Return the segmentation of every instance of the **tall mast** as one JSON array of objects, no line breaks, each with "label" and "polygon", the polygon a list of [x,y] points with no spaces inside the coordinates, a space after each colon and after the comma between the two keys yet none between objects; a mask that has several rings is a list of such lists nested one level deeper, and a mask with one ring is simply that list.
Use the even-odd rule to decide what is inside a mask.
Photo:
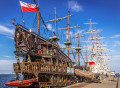
[{"label": "tall mast", "polygon": [[[67,16],[60,18],[56,18],[56,6],[54,9],[55,13],[54,11],[54,19],[53,20],[49,20],[45,22],[50,22],[54,21],[55,23],[55,32],[53,37],[50,37],[48,38],[54,41],[54,43],[60,39],[56,36],[57,28],[56,30],[57,21],[59,21],[68,17],[68,16]],[[71,16],[73,15],[69,15],[69,18]]]},{"label": "tall mast", "polygon": [[[69,41],[69,10],[68,12],[68,43]],[[69,43],[68,45],[68,58],[69,56]]]},{"label": "tall mast", "polygon": [[56,6],[55,9],[55,32],[54,36],[56,36]]},{"label": "tall mast", "polygon": [[[79,49],[78,50],[78,64],[80,67],[80,60]],[[77,33],[78,31],[77,36],[79,37],[79,35],[78,24],[77,25]],[[79,40],[80,40],[78,37],[78,48],[79,46]]]},{"label": "tall mast", "polygon": [[96,23],[92,23],[90,18],[90,23],[83,23],[86,24],[90,24],[90,29],[91,37],[92,49],[93,55],[95,53],[94,50],[94,42],[93,33],[92,24],[98,24]]},{"label": "tall mast", "polygon": [[[99,45],[98,40],[98,39],[96,27],[95,28],[95,35],[96,39],[97,51],[97,52],[100,57],[99,49],[98,51],[99,48],[98,43]],[[99,56],[97,60],[101,59],[100,58]]]},{"label": "tall mast", "polygon": [[94,52],[94,44],[93,35],[93,31],[91,22],[91,18],[90,20],[90,28],[92,41],[93,48],[92,49],[93,54]]},{"label": "tall mast", "polygon": [[[38,17],[38,34],[40,37],[40,29],[39,18],[39,9],[38,11],[37,13]],[[39,8],[39,6],[37,7]]]},{"label": "tall mast", "polygon": [[69,39],[70,34],[69,36],[69,30],[75,28],[82,27],[80,26],[76,26],[70,27],[69,21],[69,17],[72,15],[69,15],[69,10],[68,12],[68,17],[67,15],[68,19],[68,25],[67,23],[68,27],[67,28],[63,28],[60,30],[68,30],[68,38],[67,42],[64,42],[64,44],[68,47],[66,48],[62,47],[60,48],[67,49],[68,49],[68,56],[69,58],[69,53],[70,47],[68,46],[72,45],[72,44]]},{"label": "tall mast", "polygon": [[[38,13],[37,11],[38,19],[38,35],[40,35],[40,25],[39,21],[40,23],[39,18],[40,14],[39,7],[36,3],[36,1],[34,0],[34,2],[36,5],[37,8],[38,6]],[[43,22],[44,24],[44,21]]]},{"label": "tall mast", "polygon": [[78,23],[76,27],[77,29],[77,36],[72,38],[77,38],[78,40],[78,47],[70,47],[73,48],[77,51],[78,57],[78,66],[80,66],[80,54],[81,52],[80,51],[82,50],[80,49],[84,47],[80,47],[80,43],[79,45],[80,41],[80,37],[83,37],[85,35],[80,36],[79,33],[78,27],[79,27],[81,26],[78,26]]},{"label": "tall mast", "polygon": [[[101,44],[100,37],[99,35],[99,40],[100,48],[100,52],[101,54],[100,55],[102,56],[102,49]],[[101,58],[99,58],[99,63],[101,63]]]}]

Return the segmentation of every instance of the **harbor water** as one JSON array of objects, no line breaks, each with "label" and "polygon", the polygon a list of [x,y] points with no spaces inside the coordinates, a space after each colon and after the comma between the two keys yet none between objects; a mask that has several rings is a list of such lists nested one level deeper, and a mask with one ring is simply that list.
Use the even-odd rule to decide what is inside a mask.
[{"label": "harbor water", "polygon": [[[0,74],[0,88],[17,88],[15,87],[9,87],[5,86],[6,81],[7,82],[9,82],[15,79],[13,78],[17,76],[14,74]],[[22,77],[23,76],[19,75],[19,78],[22,79]]]}]

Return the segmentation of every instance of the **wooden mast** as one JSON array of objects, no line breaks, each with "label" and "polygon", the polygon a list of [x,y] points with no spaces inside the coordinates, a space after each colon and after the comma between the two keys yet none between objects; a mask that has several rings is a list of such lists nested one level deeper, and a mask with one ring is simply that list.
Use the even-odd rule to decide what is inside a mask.
[{"label": "wooden mast", "polygon": [[93,31],[91,22],[91,18],[90,20],[90,28],[92,41],[93,48],[92,49],[93,54],[94,52],[94,43],[93,40],[94,42],[93,37],[93,32],[92,34]]},{"label": "wooden mast", "polygon": [[82,26],[78,26],[78,23],[76,27],[77,29],[77,36],[72,38],[78,38],[78,47],[70,47],[76,49],[78,56],[78,66],[80,66],[80,55],[81,51],[80,53],[81,48],[84,48],[79,46],[81,45],[79,44],[80,42],[80,37],[83,37],[85,35],[79,36],[79,32],[78,27],[80,27]]},{"label": "wooden mast", "polygon": [[93,33],[92,24],[98,24],[96,23],[92,23],[90,18],[90,23],[83,23],[86,24],[90,24],[90,29],[91,37],[92,49],[93,55],[94,53],[94,42]]},{"label": "wooden mast", "polygon": [[[40,28],[39,17],[39,9],[38,11],[37,13],[38,17],[38,34],[40,37]],[[37,7],[39,8],[39,6]]]},{"label": "wooden mast", "polygon": [[[101,54],[100,55],[102,56],[102,49],[101,44],[100,37],[99,35],[99,40],[100,48],[100,52]],[[101,63],[101,59],[99,57],[99,63]]]},{"label": "wooden mast", "polygon": [[[80,58],[79,51],[81,50],[78,49],[78,64],[80,67]],[[78,23],[77,25],[77,32],[78,30],[77,36],[79,36]],[[79,48],[79,41],[80,39],[78,37],[78,46]]]},{"label": "wooden mast", "polygon": [[[68,43],[69,41],[69,10],[68,12]],[[69,43],[68,45],[68,58],[69,56]]]},{"label": "wooden mast", "polygon": [[[59,40],[60,39],[56,36],[57,32],[56,34],[57,30],[56,25],[57,25],[57,21],[59,21],[68,17],[68,16],[63,17],[61,18],[57,18],[56,15],[56,6],[54,9],[55,13],[54,11],[54,19],[53,20],[49,20],[45,22],[50,22],[54,21],[55,23],[55,31],[54,36],[49,38],[50,39],[54,41],[54,45],[55,43],[55,42]],[[69,17],[71,16],[73,15],[69,15]]]},{"label": "wooden mast", "polygon": [[[97,46],[98,42],[97,43],[98,39],[96,27],[95,28],[95,35],[96,39],[97,51],[98,55],[100,55],[99,50],[98,51],[99,46],[98,45]],[[101,58],[99,57],[98,57],[97,61]]]},{"label": "wooden mast", "polygon": [[80,37],[83,37],[85,35],[79,36],[78,23],[77,25],[77,30],[78,34],[77,32],[78,44],[78,50],[77,48],[78,52],[78,66],[80,66],[80,55],[81,51],[80,53],[81,49],[82,48],[84,47],[81,47],[80,49],[80,43],[79,45],[80,41]]},{"label": "wooden mast", "polygon": [[55,32],[54,36],[56,36],[56,6],[55,9]]},{"label": "wooden mast", "polygon": [[[67,42],[64,42],[64,43],[67,47],[67,48],[62,47],[60,48],[67,49],[68,49],[68,58],[69,56],[70,52],[69,54],[70,47],[69,46],[72,44],[69,40],[69,35],[70,37],[69,33],[69,29],[77,28],[78,30],[78,27],[82,27],[80,26],[76,26],[70,27],[69,24],[70,26],[69,21],[69,15],[70,17],[69,13],[68,11],[68,27],[66,28],[62,28],[61,30],[66,30],[67,28],[68,31],[68,38]],[[78,36],[74,38],[80,37]],[[71,48],[72,48],[72,47],[71,46]]]},{"label": "wooden mast", "polygon": [[[78,64],[80,67],[80,57],[79,52],[80,50],[78,48]],[[78,46],[79,48],[79,44],[80,38],[78,38]],[[77,31],[78,29],[78,23],[77,25]],[[78,32],[78,37],[79,35],[79,30]]]},{"label": "wooden mast", "polygon": [[39,6],[37,6],[36,1],[34,0],[34,2],[36,5],[36,7],[38,7],[38,13],[37,11],[38,19],[38,35],[40,35],[40,17],[42,21],[42,22],[47,30],[48,30],[48,29],[45,23],[41,14],[39,10]]},{"label": "wooden mast", "polygon": [[37,8],[38,6],[38,13],[37,11],[38,21],[38,34],[40,37],[40,22],[39,18],[40,14],[39,7],[36,3],[36,1],[34,0],[34,2],[36,5]]}]

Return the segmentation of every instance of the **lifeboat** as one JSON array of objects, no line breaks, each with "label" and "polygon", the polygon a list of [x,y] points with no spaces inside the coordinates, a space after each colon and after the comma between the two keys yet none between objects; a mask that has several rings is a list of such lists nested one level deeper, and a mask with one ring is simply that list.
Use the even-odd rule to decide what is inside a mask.
[{"label": "lifeboat", "polygon": [[26,80],[20,80],[9,82],[5,83],[6,86],[13,86],[22,87],[26,87],[31,85],[35,82],[37,81],[34,79],[28,79]]}]

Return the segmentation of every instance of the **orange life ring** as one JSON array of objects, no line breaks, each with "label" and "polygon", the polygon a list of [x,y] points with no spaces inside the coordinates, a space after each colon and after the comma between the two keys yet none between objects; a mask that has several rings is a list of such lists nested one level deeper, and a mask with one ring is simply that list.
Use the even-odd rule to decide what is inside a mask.
[{"label": "orange life ring", "polygon": [[38,55],[42,55],[42,51],[40,50],[38,50]]}]

